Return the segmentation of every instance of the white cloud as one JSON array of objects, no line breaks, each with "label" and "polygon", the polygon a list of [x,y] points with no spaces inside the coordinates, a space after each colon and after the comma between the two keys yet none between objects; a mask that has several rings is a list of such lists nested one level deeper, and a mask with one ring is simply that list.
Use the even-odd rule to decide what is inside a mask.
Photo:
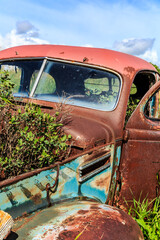
[{"label": "white cloud", "polygon": [[119,51],[134,55],[141,55],[145,53],[147,51],[151,49],[154,43],[155,39],[148,39],[150,38],[142,39],[136,39],[132,38],[130,39],[125,39],[121,41],[116,41],[114,44],[114,49],[118,50]]},{"label": "white cloud", "polygon": [[154,49],[152,49],[153,45],[154,45],[155,39],[145,38],[147,39],[139,39],[131,38],[129,39],[125,39],[121,41],[117,42],[114,43],[114,49],[121,52],[127,53],[133,55],[135,55],[141,58],[147,60],[145,61],[151,62],[157,65],[160,65],[160,63],[158,57],[158,52]]},{"label": "white cloud", "polygon": [[39,31],[28,21],[26,20],[24,21],[18,21],[16,24],[16,30],[17,34],[24,34],[30,31],[37,31],[35,32]]},{"label": "white cloud", "polygon": [[142,55],[140,55],[140,57],[148,61],[158,65],[160,64],[158,61],[158,55],[157,51],[153,50],[148,50]]},{"label": "white cloud", "polygon": [[29,22],[27,21],[23,21],[18,23],[17,22],[16,29],[14,29],[10,32],[8,33],[4,36],[0,35],[0,50],[10,47],[21,45],[39,44],[48,44],[49,42],[45,40],[39,38],[39,35],[38,30]]}]

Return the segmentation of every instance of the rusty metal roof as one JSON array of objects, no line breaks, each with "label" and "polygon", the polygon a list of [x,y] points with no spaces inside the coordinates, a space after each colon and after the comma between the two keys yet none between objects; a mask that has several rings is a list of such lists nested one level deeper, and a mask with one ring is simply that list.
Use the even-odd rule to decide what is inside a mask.
[{"label": "rusty metal roof", "polygon": [[142,69],[155,71],[155,68],[149,63],[141,59],[134,56],[119,52],[111,50],[98,48],[82,47],[78,47],[58,45],[24,45],[10,48],[0,51],[0,60],[16,58],[29,58],[34,57],[32,58],[46,57],[66,60],[84,63],[105,67],[115,70],[122,74],[125,72],[126,68],[131,68],[136,72]]}]

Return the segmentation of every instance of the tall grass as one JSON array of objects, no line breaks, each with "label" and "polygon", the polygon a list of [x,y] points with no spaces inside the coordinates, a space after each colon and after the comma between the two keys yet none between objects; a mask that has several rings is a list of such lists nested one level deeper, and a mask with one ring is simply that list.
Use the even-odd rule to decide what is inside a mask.
[{"label": "tall grass", "polygon": [[151,201],[150,201],[146,198],[142,201],[141,201],[140,197],[138,201],[134,199],[133,200],[133,205],[130,207],[129,208],[128,213],[133,217],[140,227],[143,233],[144,237],[144,239],[149,240],[160,240],[160,196],[155,199]]}]

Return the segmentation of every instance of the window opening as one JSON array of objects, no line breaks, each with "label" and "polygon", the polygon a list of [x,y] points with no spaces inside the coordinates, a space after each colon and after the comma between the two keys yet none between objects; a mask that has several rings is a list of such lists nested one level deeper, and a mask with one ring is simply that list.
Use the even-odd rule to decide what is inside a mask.
[{"label": "window opening", "polygon": [[156,81],[155,75],[152,73],[144,72],[146,73],[141,73],[137,74],[131,87],[129,99],[127,107],[125,123],[126,124],[129,119],[131,115],[134,111],[138,104],[142,98],[151,87]]},{"label": "window opening", "polygon": [[144,113],[146,117],[150,118],[152,120],[156,120],[160,121],[160,89],[158,89],[152,96],[147,103],[145,107]]},{"label": "window opening", "polygon": [[14,83],[14,87],[13,92],[15,96],[22,97],[28,97],[40,69],[43,61],[41,60],[18,60],[14,61],[8,61],[0,63],[0,67],[2,72],[4,71],[8,71],[11,81],[12,82]]}]

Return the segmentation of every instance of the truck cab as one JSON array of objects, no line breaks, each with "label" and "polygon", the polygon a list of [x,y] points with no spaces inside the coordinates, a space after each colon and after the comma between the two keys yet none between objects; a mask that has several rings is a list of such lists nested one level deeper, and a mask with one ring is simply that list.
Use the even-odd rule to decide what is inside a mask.
[{"label": "truck cab", "polygon": [[69,119],[64,126],[65,134],[71,134],[73,140],[69,156],[61,161],[57,161],[50,166],[32,171],[18,176],[0,181],[0,209],[10,214],[15,221],[12,232],[7,239],[85,239],[143,239],[143,235],[134,220],[117,206],[124,207],[124,199],[128,201],[133,199],[133,195],[137,200],[140,195],[153,199],[159,194],[160,187],[157,182],[157,178],[160,168],[160,158],[158,153],[160,144],[159,101],[159,74],[151,64],[143,60],[133,56],[111,50],[91,48],[49,45],[32,45],[9,48],[0,52],[0,62],[1,70],[8,70],[15,84],[14,95],[17,100],[24,103],[28,101],[37,104],[46,112],[52,115],[55,111],[57,104],[62,104],[63,108],[69,113]]}]

